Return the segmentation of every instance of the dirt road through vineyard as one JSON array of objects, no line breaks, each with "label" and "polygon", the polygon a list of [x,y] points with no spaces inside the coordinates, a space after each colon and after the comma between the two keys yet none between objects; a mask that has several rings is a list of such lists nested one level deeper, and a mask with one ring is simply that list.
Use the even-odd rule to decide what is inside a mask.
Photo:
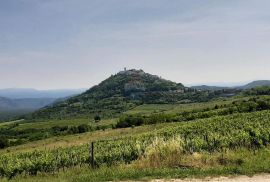
[{"label": "dirt road through vineyard", "polygon": [[262,175],[257,175],[250,177],[246,176],[228,177],[209,178],[201,179],[188,179],[182,180],[178,179],[166,180],[161,179],[157,180],[153,180],[150,182],[270,182],[270,174],[260,174]]}]

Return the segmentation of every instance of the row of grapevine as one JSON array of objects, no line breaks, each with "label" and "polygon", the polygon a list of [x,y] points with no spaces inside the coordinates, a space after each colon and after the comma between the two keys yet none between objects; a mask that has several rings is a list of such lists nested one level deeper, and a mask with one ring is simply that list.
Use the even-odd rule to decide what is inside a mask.
[{"label": "row of grapevine", "polygon": [[[95,162],[97,165],[102,164],[112,165],[121,162],[128,163],[135,160],[140,156],[144,155],[146,148],[151,145],[156,138],[161,138],[166,141],[174,137],[180,137],[183,141],[183,146],[178,146],[184,149],[184,152],[193,152],[208,151],[208,152],[245,147],[254,149],[266,146],[270,143],[270,110],[246,114],[238,114],[229,116],[215,117],[207,119],[203,119],[192,122],[183,123],[179,123],[179,126],[171,128],[164,128],[155,132],[144,134],[139,136],[107,141],[99,141],[95,142]],[[56,172],[69,167],[89,164],[90,160],[90,153],[88,145],[84,145],[67,148],[60,148],[52,150],[36,151],[24,153],[5,154],[0,156],[0,175],[9,177],[10,178],[19,174],[25,174],[34,175],[40,172]]]}]

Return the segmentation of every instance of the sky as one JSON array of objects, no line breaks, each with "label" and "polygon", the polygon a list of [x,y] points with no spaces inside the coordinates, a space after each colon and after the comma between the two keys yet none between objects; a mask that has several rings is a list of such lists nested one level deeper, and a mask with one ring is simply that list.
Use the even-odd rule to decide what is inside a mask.
[{"label": "sky", "polygon": [[0,88],[25,88],[48,89],[73,88],[89,88],[126,67],[130,69],[142,69],[146,72],[157,75],[170,80],[188,85],[204,84],[227,85],[235,85],[258,79],[270,79],[270,0],[264,0],[135,0],[0,0]]}]

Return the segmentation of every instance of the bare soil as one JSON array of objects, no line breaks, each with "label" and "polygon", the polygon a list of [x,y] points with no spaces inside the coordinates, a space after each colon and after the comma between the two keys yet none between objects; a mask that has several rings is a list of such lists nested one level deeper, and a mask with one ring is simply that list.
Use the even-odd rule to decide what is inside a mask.
[{"label": "bare soil", "polygon": [[270,174],[259,174],[261,175],[257,175],[250,177],[246,176],[228,177],[209,178],[201,179],[186,179],[182,180],[178,179],[164,180],[166,179],[153,180],[150,182],[270,182]]}]

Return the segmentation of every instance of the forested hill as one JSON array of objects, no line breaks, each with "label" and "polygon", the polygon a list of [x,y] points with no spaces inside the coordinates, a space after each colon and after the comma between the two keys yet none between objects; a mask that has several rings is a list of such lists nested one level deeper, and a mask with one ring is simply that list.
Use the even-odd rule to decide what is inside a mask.
[{"label": "forested hill", "polygon": [[0,95],[0,121],[2,121],[12,119],[17,117],[23,114],[29,113],[48,105],[54,102],[56,100],[53,98],[29,98],[17,99],[13,99],[2,97]]},{"label": "forested hill", "polygon": [[185,99],[182,97],[184,92],[189,92],[189,89],[184,87],[181,83],[177,83],[163,79],[157,76],[146,73],[142,70],[133,70],[122,71],[110,77],[99,84],[91,88],[85,92],[79,95],[53,105],[42,109],[28,116],[33,119],[52,118],[81,117],[94,117],[95,115],[99,115],[103,117],[110,117],[121,113],[127,110],[143,103],[168,103],[177,102]]},{"label": "forested hill", "polygon": [[57,99],[51,98],[33,98],[17,99],[13,99],[2,97],[0,97],[0,110],[5,110],[5,111],[23,109],[27,110],[28,109],[33,110],[41,108],[54,102]]},{"label": "forested hill", "polygon": [[245,85],[233,87],[234,86],[229,87],[221,86],[215,86],[203,85],[193,86],[190,88],[193,88],[199,90],[210,91],[227,90],[233,89],[246,90],[258,87],[265,86],[270,86],[270,80],[257,80],[252,82],[251,82]]},{"label": "forested hill", "polygon": [[238,88],[245,89],[249,89],[262,86],[270,86],[270,80],[258,80],[254,81],[243,86],[242,86]]},{"label": "forested hill", "polygon": [[230,97],[241,93],[243,89],[229,88],[208,90],[184,87],[184,85],[180,83],[176,83],[162,78],[158,76],[146,73],[142,70],[137,70],[133,69],[123,71],[111,76],[107,79],[83,93],[63,101],[60,100],[51,106],[46,107],[26,116],[26,119],[53,119],[76,118],[92,118],[96,116],[100,116],[104,118],[110,118],[118,116],[123,112],[142,104],[166,104],[179,103],[202,102],[208,101],[214,98],[223,97]]}]

